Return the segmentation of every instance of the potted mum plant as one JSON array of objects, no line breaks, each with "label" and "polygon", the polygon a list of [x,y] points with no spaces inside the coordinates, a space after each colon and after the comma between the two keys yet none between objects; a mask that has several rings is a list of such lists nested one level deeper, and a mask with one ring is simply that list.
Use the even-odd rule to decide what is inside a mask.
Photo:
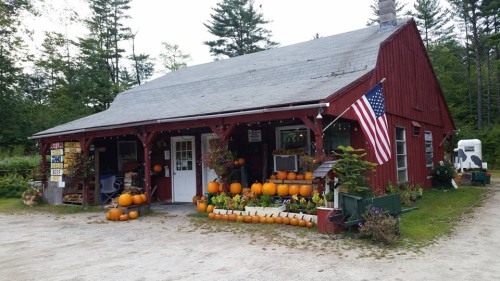
[{"label": "potted mum plant", "polygon": [[202,160],[205,165],[211,169],[221,178],[223,185],[224,191],[228,193],[228,185],[229,187],[228,178],[228,174],[229,170],[233,164],[233,156],[231,152],[228,147],[228,145],[222,142],[218,139],[212,139],[209,143],[209,152],[203,155]]}]

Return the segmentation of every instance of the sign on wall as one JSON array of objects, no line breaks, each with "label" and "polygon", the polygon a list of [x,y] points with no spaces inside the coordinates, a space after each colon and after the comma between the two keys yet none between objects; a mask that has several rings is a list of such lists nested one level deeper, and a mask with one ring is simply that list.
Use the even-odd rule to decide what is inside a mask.
[{"label": "sign on wall", "polygon": [[248,142],[261,142],[262,140],[262,135],[261,130],[248,130]]}]

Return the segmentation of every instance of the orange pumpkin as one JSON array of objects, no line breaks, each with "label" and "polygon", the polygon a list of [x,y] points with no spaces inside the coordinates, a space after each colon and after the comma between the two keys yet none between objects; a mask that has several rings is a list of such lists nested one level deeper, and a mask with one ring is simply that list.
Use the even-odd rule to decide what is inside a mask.
[{"label": "orange pumpkin", "polygon": [[129,219],[129,215],[127,214],[122,214],[121,216],[120,214],[119,220],[122,221],[128,221]]},{"label": "orange pumpkin", "polygon": [[314,227],[314,223],[311,218],[310,221],[307,221],[306,226],[307,228],[311,228]]},{"label": "orange pumpkin", "polygon": [[143,203],[143,201],[142,196],[141,196],[137,194],[138,195],[133,195],[133,204],[135,205],[139,205]]},{"label": "orange pumpkin", "polygon": [[161,172],[163,168],[160,164],[157,164],[153,166],[153,171],[157,173]]},{"label": "orange pumpkin", "polygon": [[240,194],[242,190],[242,186],[241,183],[237,182],[236,182],[230,184],[230,193],[234,195],[239,194]]},{"label": "orange pumpkin", "polygon": [[113,208],[108,211],[107,218],[110,220],[116,221],[120,219],[119,218],[123,213],[122,209],[120,208]]},{"label": "orange pumpkin", "polygon": [[287,172],[285,171],[278,171],[277,174],[277,179],[280,180],[285,180],[287,177]]},{"label": "orange pumpkin", "polygon": [[218,192],[219,190],[219,183],[214,181],[210,181],[209,183],[208,181],[207,188],[207,192],[211,194],[214,194]]},{"label": "orange pumpkin", "polygon": [[306,197],[311,196],[312,190],[312,189],[311,185],[301,185],[300,188],[300,195]]},{"label": "orange pumpkin", "polygon": [[251,223],[252,221],[252,216],[250,215],[245,215],[243,220],[245,224],[246,223]]},{"label": "orange pumpkin", "polygon": [[200,200],[205,201],[206,201],[209,199],[204,195],[200,197]]},{"label": "orange pumpkin", "polygon": [[254,223],[259,223],[260,221],[260,216],[256,214],[252,216],[251,217],[251,222]]},{"label": "orange pumpkin", "polygon": [[245,158],[240,157],[238,160],[237,159],[239,165],[242,165],[246,163],[246,162]]},{"label": "orange pumpkin", "polygon": [[215,206],[211,204],[207,206],[207,210],[205,210],[209,213],[213,212],[214,207]]},{"label": "orange pumpkin", "polygon": [[299,185],[295,184],[293,184],[289,186],[289,194],[290,196],[297,195],[300,193],[300,189]]},{"label": "orange pumpkin", "polygon": [[303,219],[303,216],[298,222],[298,226],[302,227],[306,227],[307,223],[307,221]]},{"label": "orange pumpkin", "polygon": [[288,184],[278,184],[277,189],[277,191],[278,195],[283,197],[284,196],[288,196],[289,192],[289,188]]},{"label": "orange pumpkin", "polygon": [[200,196],[196,195],[192,197],[192,202],[193,204],[197,204],[198,200],[201,200]]},{"label": "orange pumpkin", "polygon": [[237,219],[237,215],[236,213],[232,213],[228,215],[228,220],[231,221],[236,221]]},{"label": "orange pumpkin", "polygon": [[305,175],[303,174],[297,174],[296,179],[297,180],[304,180],[305,179]]},{"label": "orange pumpkin", "polygon": [[278,177],[274,174],[273,173],[270,177],[270,180],[276,180],[277,178]]},{"label": "orange pumpkin", "polygon": [[256,195],[260,195],[262,194],[262,190],[263,186],[261,183],[257,182],[256,182],[251,185],[251,192],[252,192]]},{"label": "orange pumpkin", "polygon": [[233,163],[234,166],[238,166],[239,164],[238,160],[234,160]]},{"label": "orange pumpkin", "polygon": [[266,182],[268,183],[264,183],[262,189],[263,194],[267,194],[271,196],[277,195],[276,194],[277,188],[274,182]]},{"label": "orange pumpkin", "polygon": [[287,180],[296,180],[297,176],[297,175],[296,173],[292,171],[293,172],[288,172],[287,175]]},{"label": "orange pumpkin", "polygon": [[215,220],[216,213],[210,212],[212,213],[208,213],[208,218],[211,220]]},{"label": "orange pumpkin", "polygon": [[291,224],[290,223],[290,218],[288,217],[288,213],[287,216],[283,217],[283,221],[282,224],[287,225]]},{"label": "orange pumpkin", "polygon": [[283,217],[281,217],[278,215],[275,219],[275,223],[278,224],[282,224],[283,222]]},{"label": "orange pumpkin", "polygon": [[197,203],[197,211],[200,212],[206,212],[207,210],[207,206],[206,201],[202,201],[200,199]]},{"label": "orange pumpkin", "polygon": [[123,193],[125,194],[121,194],[118,199],[118,204],[121,206],[126,207],[132,205],[133,201],[132,195],[127,193]]},{"label": "orange pumpkin", "polygon": [[291,218],[290,219],[290,225],[295,226],[297,226],[299,222],[299,219],[295,217]]},{"label": "orange pumpkin", "polygon": [[304,176],[304,179],[307,180],[313,180],[312,172],[306,172]]},{"label": "orange pumpkin", "polygon": [[146,194],[142,193],[144,194],[140,194],[140,196],[141,196],[144,203],[146,203],[148,198]]},{"label": "orange pumpkin", "polygon": [[271,216],[266,218],[266,223],[269,224],[274,224],[275,222],[275,218]]},{"label": "orange pumpkin", "polygon": [[138,212],[134,210],[135,211],[130,211],[129,214],[128,213],[130,219],[135,219],[139,216]]}]

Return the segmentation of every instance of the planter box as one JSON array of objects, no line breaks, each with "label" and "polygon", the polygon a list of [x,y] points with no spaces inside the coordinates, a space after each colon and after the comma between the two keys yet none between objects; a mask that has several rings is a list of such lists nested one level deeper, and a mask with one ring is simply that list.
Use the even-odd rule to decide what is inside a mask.
[{"label": "planter box", "polygon": [[282,212],[286,209],[285,205],[283,205],[279,207],[245,207],[245,211],[248,215],[249,212],[251,215],[255,215],[256,214],[260,216],[268,215],[266,216],[268,216],[272,214],[274,218],[275,217],[278,216],[279,213],[284,213]]}]

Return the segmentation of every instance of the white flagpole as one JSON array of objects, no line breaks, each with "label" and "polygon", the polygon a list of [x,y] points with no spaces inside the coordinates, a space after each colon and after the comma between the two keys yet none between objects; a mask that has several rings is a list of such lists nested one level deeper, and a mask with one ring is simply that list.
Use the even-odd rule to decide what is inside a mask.
[{"label": "white flagpole", "polygon": [[[352,104],[339,115],[329,124],[325,127],[323,128],[323,132],[324,132],[332,125],[341,117],[351,108],[354,103]],[[386,78],[383,78],[380,82],[380,83],[384,83],[386,80]]]}]

